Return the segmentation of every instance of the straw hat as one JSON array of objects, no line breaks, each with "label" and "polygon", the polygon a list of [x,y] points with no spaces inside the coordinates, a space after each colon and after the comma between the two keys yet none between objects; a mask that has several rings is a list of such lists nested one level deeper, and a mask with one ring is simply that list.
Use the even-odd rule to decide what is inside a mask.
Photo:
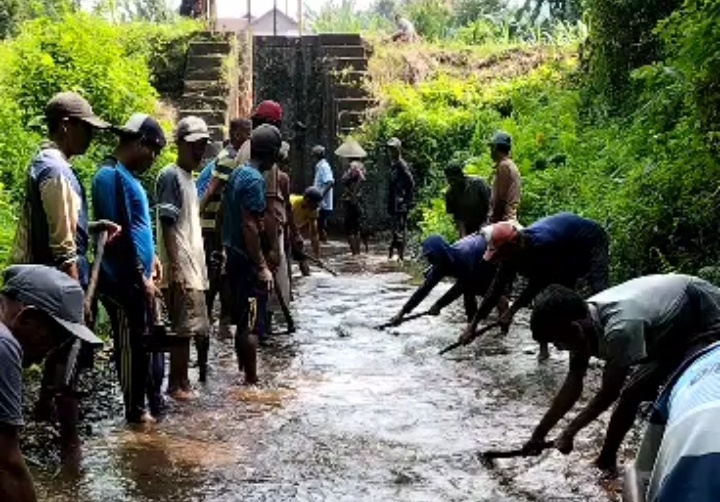
[{"label": "straw hat", "polygon": [[364,158],[368,156],[366,152],[354,138],[348,137],[343,144],[336,149],[335,153],[338,157],[349,158]]}]

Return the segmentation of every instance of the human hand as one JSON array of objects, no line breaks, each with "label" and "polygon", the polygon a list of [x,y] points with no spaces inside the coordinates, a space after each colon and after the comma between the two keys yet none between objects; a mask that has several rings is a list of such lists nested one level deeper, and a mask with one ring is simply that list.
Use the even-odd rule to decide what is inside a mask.
[{"label": "human hand", "polygon": [[391,326],[398,326],[402,321],[403,316],[404,318],[404,312],[401,311],[390,319],[388,323]]},{"label": "human hand", "polygon": [[531,456],[536,456],[540,454],[543,450],[547,448],[547,443],[545,437],[541,437],[533,435],[525,444],[522,448],[526,455]]},{"label": "human hand", "polygon": [[566,455],[572,452],[574,448],[574,433],[564,430],[553,442],[553,444],[556,449],[565,455]]},{"label": "human hand", "polygon": [[471,324],[466,327],[463,332],[459,338],[459,341],[464,345],[469,344],[475,337],[475,326]]},{"label": "human hand", "polygon": [[153,262],[153,267],[152,280],[156,283],[162,282],[163,276],[163,268],[158,256],[155,254]]},{"label": "human hand", "polygon": [[155,299],[159,291],[154,280],[151,278],[144,278],[144,296],[145,294],[147,304],[150,308],[154,308],[155,303]]},{"label": "human hand", "polygon": [[96,221],[93,229],[99,233],[103,232],[107,232],[107,237],[108,243],[121,234],[122,227],[114,222],[105,219]]},{"label": "human hand", "polygon": [[266,265],[259,270],[258,275],[258,279],[260,283],[266,287],[268,292],[271,292],[273,288],[273,277],[270,271]]}]

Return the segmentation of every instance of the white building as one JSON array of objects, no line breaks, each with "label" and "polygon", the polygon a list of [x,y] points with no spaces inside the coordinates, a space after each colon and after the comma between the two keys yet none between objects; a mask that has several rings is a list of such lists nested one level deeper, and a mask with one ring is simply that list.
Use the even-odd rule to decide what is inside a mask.
[{"label": "white building", "polygon": [[254,35],[263,36],[275,35],[282,36],[299,36],[299,25],[295,20],[283,12],[277,9],[273,9],[258,17],[251,17],[248,24],[248,17],[238,18],[217,18],[216,30],[223,32],[237,32],[244,31],[249,28]]}]

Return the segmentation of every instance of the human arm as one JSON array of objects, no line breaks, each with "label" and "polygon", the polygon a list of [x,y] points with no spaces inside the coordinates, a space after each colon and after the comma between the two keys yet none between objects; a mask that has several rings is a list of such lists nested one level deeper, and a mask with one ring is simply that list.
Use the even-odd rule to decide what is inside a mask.
[{"label": "human arm", "polygon": [[414,199],[415,183],[414,178],[409,167],[404,161],[403,164],[402,173],[404,180],[406,196],[406,201],[407,207],[411,207]]},{"label": "human arm", "polygon": [[436,267],[431,267],[427,273],[423,284],[417,288],[410,298],[403,306],[399,312],[391,319],[390,323],[395,324],[399,324],[403,317],[411,312],[421,303],[443,278],[443,274],[438,271]]},{"label": "human arm", "polygon": [[0,424],[0,499],[4,502],[33,502],[37,500],[31,475],[23,458],[20,448],[17,428]]},{"label": "human arm", "polygon": [[487,294],[484,297],[474,317],[461,336],[460,340],[467,343],[474,338],[479,323],[484,320],[497,305],[500,298],[503,294],[508,286],[512,283],[516,275],[516,271],[514,267],[507,263],[502,263],[498,268]]},{"label": "human arm", "polygon": [[262,244],[263,236],[263,216],[266,209],[266,198],[265,183],[262,178],[251,183],[241,198],[242,228],[244,246],[248,257],[255,264],[258,279],[268,290],[272,290],[273,279],[264,256]]},{"label": "human arm", "polygon": [[556,448],[563,453],[567,454],[571,452],[573,448],[573,442],[575,435],[598,417],[610,407],[618,398],[629,373],[629,367],[606,365],[603,372],[601,387],[585,408],[568,424],[556,441]]},{"label": "human arm", "polygon": [[22,408],[22,353],[18,344],[3,336],[0,340],[0,500],[10,502],[32,502],[36,500],[32,479],[22,456],[19,445],[18,430],[23,425]]},{"label": "human arm", "polygon": [[433,305],[430,310],[434,313],[438,313],[443,309],[449,305],[462,296],[466,289],[464,284],[458,279],[453,286],[440,297]]},{"label": "human arm", "polygon": [[313,254],[315,258],[320,259],[320,245],[319,234],[318,230],[317,219],[313,219],[308,222],[309,228],[309,235],[311,243]]},{"label": "human arm", "polygon": [[[177,284],[183,289],[184,283],[179,266],[181,259],[177,235],[177,223],[183,204],[180,185],[176,170],[171,168],[161,172],[156,183],[156,196],[158,217],[162,234],[162,241],[167,259],[168,275],[168,282]],[[156,256],[155,262],[159,261]],[[154,262],[154,270],[156,265]]]},{"label": "human arm", "polygon": [[47,178],[39,186],[40,196],[47,219],[49,246],[56,266],[74,279],[79,280],[79,274],[76,238],[81,202],[80,198],[73,189],[68,179],[61,175],[56,175]]},{"label": "human arm", "polygon": [[531,450],[533,445],[538,445],[544,443],[547,435],[553,428],[572,408],[582,395],[584,383],[584,379],[586,375],[590,358],[588,354],[574,352],[570,354],[569,369],[563,384],[561,388],[555,397],[550,407],[536,427],[530,439],[526,445],[526,448]]},{"label": "human arm", "polygon": [[544,289],[549,285],[546,282],[539,280],[530,279],[528,283],[516,300],[504,314],[501,320],[504,324],[509,324],[520,309],[529,306],[532,300]]},{"label": "human arm", "polygon": [[211,178],[207,188],[199,203],[199,212],[202,213],[206,211],[207,207],[210,202],[214,197],[216,193],[220,193],[222,190],[225,182],[219,178],[213,175]]}]

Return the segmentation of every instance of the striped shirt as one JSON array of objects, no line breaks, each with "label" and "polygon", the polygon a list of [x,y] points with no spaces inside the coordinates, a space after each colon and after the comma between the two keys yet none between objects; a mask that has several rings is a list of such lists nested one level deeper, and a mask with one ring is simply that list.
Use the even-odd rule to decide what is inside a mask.
[{"label": "striped shirt", "polygon": [[68,263],[76,262],[78,267],[80,283],[85,287],[88,281],[89,269],[87,258],[89,243],[88,220],[88,206],[84,189],[71,165],[60,150],[53,143],[45,142],[31,163],[26,182],[25,200],[20,213],[14,245],[10,262],[22,264],[31,263],[59,267]]},{"label": "striped shirt", "polygon": [[716,501],[720,492],[720,478],[716,475],[720,468],[720,423],[718,419],[720,412],[720,344],[714,344],[687,361],[663,391],[657,401],[639,451],[636,466],[644,478],[651,469],[646,497],[647,502],[707,502]]},{"label": "striped shirt", "polygon": [[[223,149],[213,161],[212,177],[221,181],[223,185],[227,182],[231,174],[238,166],[242,165],[248,161],[250,156],[250,144],[248,139],[238,151],[230,145]],[[204,212],[201,215],[201,225],[203,230],[214,230],[216,226],[216,219],[221,207],[223,190],[216,191],[209,200]]]}]

